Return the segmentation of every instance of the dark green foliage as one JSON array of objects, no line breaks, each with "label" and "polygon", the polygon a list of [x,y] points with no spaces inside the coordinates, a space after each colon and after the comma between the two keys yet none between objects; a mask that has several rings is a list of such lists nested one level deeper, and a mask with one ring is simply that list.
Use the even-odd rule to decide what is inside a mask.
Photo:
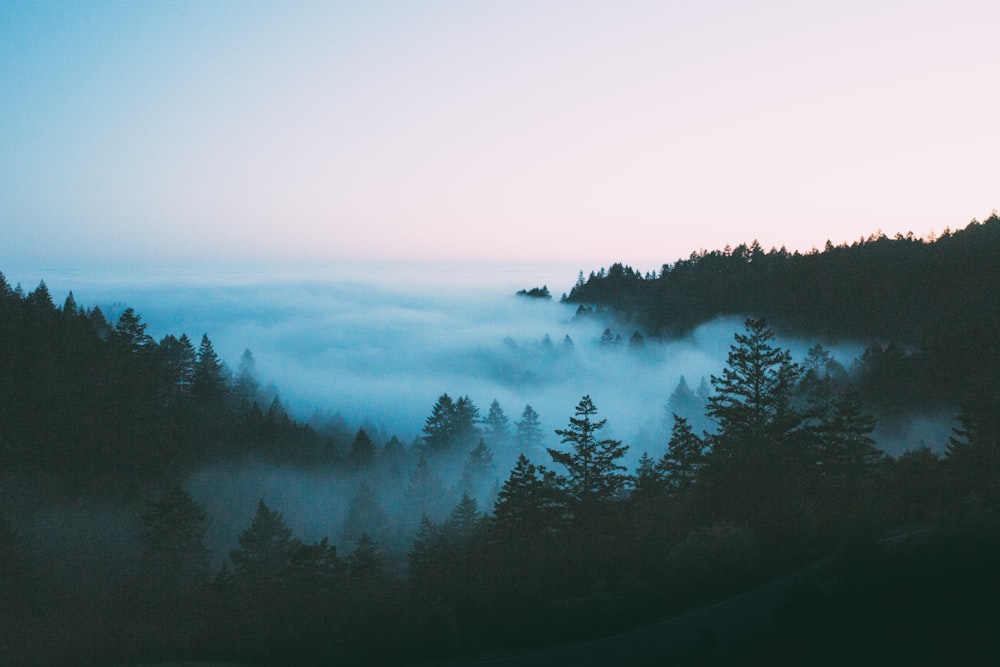
[{"label": "dark green foliage", "polygon": [[[873,447],[870,406],[899,402],[903,388],[930,379],[942,344],[915,351],[890,343],[873,346],[851,374],[815,346],[799,370],[762,321],[750,320],[734,344],[710,401],[705,381],[695,394],[683,379],[669,401],[694,413],[674,416],[665,450],[642,455],[632,488],[620,462],[625,446],[602,437],[594,406],[585,396],[561,436],[568,451],[552,450],[565,478],[520,456],[486,518],[472,489],[458,502],[442,490],[441,476],[458,477],[458,463],[465,461],[464,486],[489,485],[493,451],[507,436],[508,421],[495,400],[483,421],[469,398],[438,400],[442,420],[428,420],[419,461],[395,438],[378,454],[369,436],[342,423],[320,434],[292,419],[276,396],[261,396],[247,355],[234,382],[205,336],[197,353],[185,335],[152,342],[134,310],[112,328],[98,309],[84,311],[70,298],[57,309],[43,285],[27,296],[0,277],[0,490],[18,524],[0,518],[0,628],[0,662],[7,664],[142,664],[181,660],[228,660],[248,664],[393,664],[468,659],[595,636],[751,588],[849,543],[876,542],[901,525],[958,522],[925,557],[866,556],[863,568],[789,603],[788,632],[771,639],[799,662],[839,662],[867,655],[855,640],[875,641],[877,661],[990,662],[989,616],[968,609],[996,592],[989,565],[994,560],[998,436],[996,380],[981,369],[944,460],[929,450],[915,450],[892,460]],[[352,554],[344,561],[326,538],[310,545],[295,538],[281,514],[262,503],[224,568],[212,580],[204,540],[207,519],[202,509],[176,482],[198,464],[247,458],[328,466],[337,450],[347,455],[339,465],[365,467],[343,529]],[[119,499],[135,523],[123,540],[121,580],[95,596],[89,576],[22,539],[17,531],[58,499],[99,493]],[[402,527],[426,513],[409,551],[409,567],[397,568],[403,550],[378,501],[382,483],[404,485]],[[537,414],[527,405],[515,433],[521,451],[540,454],[543,437]],[[599,278],[627,286],[654,285],[663,280],[619,267]],[[718,430],[702,439],[691,428],[705,404]],[[770,261],[758,246],[731,251],[749,266]],[[873,636],[872,623],[886,623],[903,641]],[[983,327],[982,365],[987,369],[992,331]],[[137,507],[149,488],[168,489],[156,501]]]},{"label": "dark green foliage", "polygon": [[571,291],[567,301],[613,309],[623,319],[640,322],[655,332],[680,334],[719,316],[756,313],[781,326],[783,331],[831,340],[888,341],[920,350],[918,355],[902,354],[902,346],[890,351],[890,356],[875,355],[865,361],[864,370],[874,373],[870,385],[859,388],[868,402],[877,401],[881,408],[913,411],[933,406],[949,406],[970,386],[979,386],[1000,368],[1000,347],[996,324],[1000,317],[1000,262],[1000,218],[995,213],[982,223],[973,221],[963,229],[926,242],[907,234],[889,238],[880,233],[846,244],[804,254],[774,248],[765,253],[757,246],[696,253],[663,268],[656,280],[642,280],[634,270],[615,264],[610,271],[594,273]]},{"label": "dark green foliage", "polygon": [[358,431],[352,444],[351,449],[348,455],[348,463],[355,468],[361,468],[370,465],[376,459],[376,451],[375,446],[365,430],[361,427]]},{"label": "dark green foliage", "polygon": [[193,393],[201,401],[205,403],[216,403],[222,401],[226,396],[228,390],[225,366],[216,353],[212,344],[207,335],[204,333],[198,350],[194,369],[193,382]]},{"label": "dark green foliage", "polygon": [[464,463],[461,485],[464,493],[474,493],[485,484],[493,480],[495,469],[493,462],[493,453],[481,437],[476,447],[471,450]]},{"label": "dark green foliage", "polygon": [[679,380],[677,385],[668,399],[666,407],[666,417],[668,422],[668,426],[672,426],[674,419],[676,415],[689,419],[697,414],[701,412],[702,406],[698,398],[688,384],[683,374]]},{"label": "dark green foliage", "polygon": [[567,429],[555,431],[563,444],[569,444],[572,450],[568,452],[552,449],[547,450],[553,460],[566,468],[567,474],[565,485],[568,492],[576,501],[587,505],[621,499],[624,494],[627,476],[621,473],[627,469],[617,461],[624,455],[628,448],[619,441],[611,439],[600,439],[598,432],[604,427],[606,420],[592,421],[591,417],[598,413],[588,394],[580,401]]},{"label": "dark green foliage", "polygon": [[259,380],[256,368],[256,363],[253,354],[248,348],[241,357],[236,376],[233,388],[233,394],[240,401],[250,404],[261,399],[260,393]]},{"label": "dark green foliage", "polygon": [[270,509],[261,499],[251,526],[239,536],[239,548],[230,552],[236,578],[248,586],[264,585],[279,578],[288,565],[293,543],[291,531],[285,523],[281,513]]},{"label": "dark green foliage", "polygon": [[1000,510],[1000,390],[982,390],[968,400],[957,418],[958,424],[948,444],[946,452],[949,474],[958,494],[966,494],[965,499],[970,503],[978,506],[978,512]]},{"label": "dark green foliage", "polygon": [[744,333],[736,333],[722,375],[710,378],[716,392],[708,400],[707,414],[717,424],[717,432],[709,437],[711,449],[704,466],[708,492],[713,499],[714,513],[721,518],[748,524],[756,530],[786,532],[804,528],[807,476],[813,456],[810,442],[799,433],[803,417],[792,408],[792,392],[801,373],[788,351],[772,346],[774,332],[761,320],[747,319]]},{"label": "dark green foliage", "polygon": [[694,434],[686,419],[674,414],[674,422],[666,452],[655,465],[656,472],[665,482],[667,489],[677,492],[683,492],[695,484],[706,459],[706,444],[701,438]]},{"label": "dark green foliage", "polygon": [[565,513],[565,498],[555,473],[547,470],[542,466],[537,467],[521,454],[499,493],[493,512],[493,525],[503,533],[523,535],[543,531],[558,525]]},{"label": "dark green foliage", "polygon": [[148,574],[155,577],[158,585],[176,588],[183,581],[208,575],[209,552],[204,543],[207,530],[207,518],[204,510],[180,485],[175,485],[163,494],[158,501],[148,503],[147,510],[142,516],[145,529],[143,536],[143,559],[146,564]]},{"label": "dark green foliage", "polygon": [[745,324],[745,333],[735,333],[736,342],[729,351],[726,365],[721,376],[712,376],[711,380],[715,393],[709,397],[707,411],[718,427],[718,433],[713,439],[713,456],[727,458],[736,455],[741,447],[763,446],[770,442],[784,441],[801,420],[791,407],[791,395],[801,371],[792,361],[790,353],[771,344],[775,334],[763,320],[748,319]]},{"label": "dark green foliage", "polygon": [[527,290],[523,289],[515,293],[519,296],[538,299],[549,300],[552,298],[549,290],[546,285],[540,288],[536,287]]},{"label": "dark green foliage", "polygon": [[439,454],[455,448],[461,449],[470,448],[478,435],[478,429],[476,425],[480,420],[478,409],[470,399],[466,396],[453,401],[448,394],[442,394],[432,409],[432,413],[427,417],[423,430],[422,443],[426,453]]},{"label": "dark green foliage", "polygon": [[509,437],[509,426],[510,420],[505,414],[498,401],[494,399],[491,404],[487,415],[483,422],[485,427],[485,431],[484,435],[494,447],[499,447],[505,445]]},{"label": "dark green foliage", "polygon": [[530,404],[525,406],[520,420],[515,423],[516,429],[516,440],[520,453],[531,455],[542,451],[544,439],[540,423],[538,414]]}]

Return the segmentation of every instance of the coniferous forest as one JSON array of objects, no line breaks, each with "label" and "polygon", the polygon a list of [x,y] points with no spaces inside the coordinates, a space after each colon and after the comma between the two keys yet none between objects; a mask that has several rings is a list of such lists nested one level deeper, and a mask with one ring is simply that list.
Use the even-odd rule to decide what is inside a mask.
[{"label": "coniferous forest", "polygon": [[[543,433],[533,406],[481,406],[460,392],[441,393],[413,441],[340,423],[308,424],[292,416],[257,376],[249,350],[232,369],[216,353],[209,335],[153,337],[133,307],[110,322],[98,307],[78,304],[71,292],[58,304],[43,282],[30,292],[0,279],[0,662],[6,665],[136,665],[188,660],[270,665],[392,665],[460,663],[552,650],[545,662],[575,664],[989,664],[1000,651],[995,626],[1000,544],[1000,223],[996,216],[934,239],[878,236],[805,254],[746,245],[693,255],[647,275],[617,263],[581,279],[563,300],[578,304],[577,315],[635,328],[630,345],[680,335],[723,314],[742,318],[725,357],[699,392],[682,383],[671,398],[669,436],[625,465],[632,444],[613,438],[600,406],[584,393],[553,433]],[[207,539],[211,517],[188,488],[191,476],[207,467],[250,462],[321,473],[352,486],[345,521],[316,542],[295,534],[280,508],[259,500],[235,542],[221,548]],[[775,602],[729,624],[768,622],[748,634],[706,623],[686,630],[669,650],[639,634],[590,649],[588,663],[557,648],[626,632],[770,586],[787,580]],[[890,456],[876,437],[878,422],[951,409],[954,429],[948,441]],[[824,344],[859,342],[866,350],[849,368],[833,360]],[[777,333],[813,341],[808,355],[797,359],[778,342]],[[498,469],[499,453],[514,452],[512,469]],[[548,287],[523,294],[548,300]]]}]

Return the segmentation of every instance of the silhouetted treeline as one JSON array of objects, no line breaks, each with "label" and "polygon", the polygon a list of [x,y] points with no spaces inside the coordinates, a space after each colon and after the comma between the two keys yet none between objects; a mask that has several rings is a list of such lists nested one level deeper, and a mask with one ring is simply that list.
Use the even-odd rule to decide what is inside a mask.
[{"label": "silhouetted treeline", "polygon": [[83,309],[70,293],[61,306],[56,306],[43,280],[31,293],[10,286],[0,273],[0,462],[8,488],[18,486],[36,496],[49,488],[53,493],[121,495],[135,494],[150,482],[170,478],[179,480],[200,464],[223,459],[256,456],[286,461],[319,462],[336,456],[344,443],[290,419],[276,396],[266,394],[258,385],[252,354],[246,351],[235,374],[218,357],[207,334],[196,344],[185,335],[167,335],[157,343],[146,331],[147,326],[132,308],[126,308],[115,322],[109,321],[98,307]]},{"label": "silhouetted treeline", "polygon": [[[922,449],[893,459],[880,452],[871,436],[875,424],[859,397],[815,348],[802,366],[775,343],[773,329],[752,318],[738,334],[703,406],[712,430],[696,434],[685,417],[674,417],[670,437],[630,470],[622,463],[629,445],[604,435],[605,421],[589,396],[583,396],[552,447],[543,448],[535,412],[527,405],[512,435],[509,421],[495,400],[485,417],[468,397],[441,396],[431,410],[418,444],[403,452],[399,441],[378,451],[364,429],[358,431],[341,468],[399,465],[408,509],[421,514],[410,533],[404,560],[393,557],[387,520],[372,489],[360,484],[338,546],[326,538],[307,544],[292,533],[280,509],[259,501],[255,515],[219,567],[213,567],[205,539],[208,515],[182,485],[162,483],[160,492],[147,491],[129,539],[107,554],[118,574],[88,598],[95,572],[58,574],[66,562],[27,549],[13,524],[0,515],[0,575],[6,596],[0,618],[10,630],[0,652],[10,662],[101,664],[213,658],[260,664],[404,664],[532,648],[591,638],[733,594],[850,544],[876,544],[892,531],[952,525],[992,526],[1000,506],[1000,398],[994,393],[966,403],[944,458]],[[200,401],[228,408],[192,419],[193,428],[226,429],[210,420],[215,414],[252,414],[253,408],[232,408],[232,387],[203,341],[190,376]],[[505,441],[521,453],[488,505],[477,501],[472,490],[491,475],[492,445]],[[468,489],[443,509],[441,475],[457,456],[464,462],[457,489]],[[117,339],[124,361],[153,344],[123,345],[122,323],[96,338],[98,347]],[[134,333],[123,340],[143,341],[137,319],[124,318]],[[124,458],[147,453],[138,447],[115,453]],[[28,309],[26,296],[11,299]]]},{"label": "silhouetted treeline", "polygon": [[690,258],[663,265],[658,274],[640,272],[619,263],[580,279],[565,300],[581,304],[582,313],[595,306],[606,309],[659,335],[678,335],[721,315],[765,317],[786,334],[830,341],[850,340],[872,345],[862,361],[865,383],[860,389],[868,399],[881,402],[886,410],[910,410],[955,404],[956,399],[993,382],[1000,369],[1000,226],[996,213],[982,223],[974,221],[964,229],[924,240],[909,234],[890,238],[880,233],[838,246],[828,242],[822,251],[788,253],[784,248],[764,250],[756,242],[722,250],[694,252]]}]

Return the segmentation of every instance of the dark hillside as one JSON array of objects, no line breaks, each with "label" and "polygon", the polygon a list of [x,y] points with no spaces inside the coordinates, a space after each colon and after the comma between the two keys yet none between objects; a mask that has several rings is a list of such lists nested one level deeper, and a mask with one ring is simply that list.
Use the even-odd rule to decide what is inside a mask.
[{"label": "dark hillside", "polygon": [[[782,332],[833,341],[848,340],[879,344],[870,351],[870,358],[894,358],[909,369],[872,370],[912,376],[916,383],[938,397],[963,393],[992,379],[1000,358],[1000,218],[996,214],[981,223],[974,221],[961,231],[943,233],[938,239],[922,240],[910,234],[890,238],[878,233],[849,245],[835,246],[828,242],[824,250],[804,254],[776,248],[766,252],[756,243],[718,251],[693,253],[690,258],[663,266],[659,276],[647,276],[617,263],[578,282],[567,298],[569,302],[601,306],[660,335],[678,335],[716,317],[733,314],[764,317]],[[908,351],[882,348],[891,342]]]}]

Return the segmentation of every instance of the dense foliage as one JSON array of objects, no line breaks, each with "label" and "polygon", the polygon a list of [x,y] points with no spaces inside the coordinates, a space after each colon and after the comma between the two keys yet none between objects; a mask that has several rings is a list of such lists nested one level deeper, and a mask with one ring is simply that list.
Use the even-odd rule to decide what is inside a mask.
[{"label": "dense foliage", "polygon": [[[529,405],[513,426],[496,400],[484,417],[469,397],[440,396],[412,447],[359,429],[353,436],[320,432],[296,422],[257,385],[250,353],[231,374],[204,335],[197,349],[186,336],[151,340],[139,315],[127,308],[114,325],[97,309],[83,310],[70,298],[56,308],[44,284],[27,295],[0,279],[0,587],[5,593],[0,610],[0,660],[6,664],[122,664],[198,658],[269,664],[401,664],[530,649],[599,636],[739,592],[849,544],[872,544],[900,527],[990,524],[1000,506],[996,383],[966,402],[944,458],[922,449],[894,459],[881,453],[872,437],[875,422],[844,372],[816,346],[800,365],[777,342],[764,319],[750,319],[735,337],[724,367],[695,393],[683,380],[671,398],[670,436],[629,471],[621,462],[628,446],[601,433],[605,423],[589,396],[582,397],[554,447],[545,448],[537,412]],[[209,515],[184,486],[187,475],[203,464],[252,459],[338,472],[354,485],[343,528],[311,544],[296,536],[279,508],[259,500],[252,520],[226,554],[212,554],[205,541]],[[52,516],[75,518],[96,534],[118,536],[92,553],[74,553],[37,538]],[[497,471],[493,454],[511,449],[519,455],[511,471]],[[379,498],[398,489],[404,511],[390,517]],[[114,507],[117,514],[83,511],[95,498]],[[824,598],[817,593],[789,602],[789,610]],[[86,525],[116,515],[116,527]],[[834,604],[852,604],[850,587]],[[699,434],[691,425],[695,419],[710,426]]]},{"label": "dense foliage", "polygon": [[679,334],[721,315],[764,317],[787,333],[828,341],[849,340],[872,344],[866,356],[866,396],[893,408],[949,405],[953,396],[969,394],[990,383],[1000,369],[1000,261],[1000,218],[995,214],[983,222],[973,221],[964,229],[924,240],[909,234],[890,238],[880,233],[853,242],[802,253],[773,248],[766,252],[757,242],[709,252],[702,250],[647,275],[619,263],[580,279],[565,300],[581,304],[581,315],[601,307],[661,335]]}]

